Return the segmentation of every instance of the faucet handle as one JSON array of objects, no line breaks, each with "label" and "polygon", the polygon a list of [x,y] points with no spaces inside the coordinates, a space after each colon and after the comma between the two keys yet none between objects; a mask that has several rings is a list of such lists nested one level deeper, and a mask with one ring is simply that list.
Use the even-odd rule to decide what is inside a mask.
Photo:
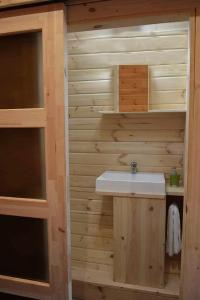
[{"label": "faucet handle", "polygon": [[132,161],[131,163],[131,167],[137,167],[137,162],[136,161]]},{"label": "faucet handle", "polygon": [[132,172],[135,173],[137,172],[137,162],[136,161],[132,161],[130,165],[131,165]]}]

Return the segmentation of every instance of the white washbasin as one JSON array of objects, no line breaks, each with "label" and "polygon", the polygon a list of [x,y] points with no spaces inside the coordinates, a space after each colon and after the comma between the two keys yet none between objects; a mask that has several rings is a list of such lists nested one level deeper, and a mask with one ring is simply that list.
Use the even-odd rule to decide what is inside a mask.
[{"label": "white washbasin", "polygon": [[163,173],[144,173],[140,172],[133,174],[128,172],[112,171],[106,171],[100,176],[96,180],[96,192],[108,193],[110,194],[119,193],[130,194],[130,193],[146,195],[152,195],[165,196],[165,178]]}]

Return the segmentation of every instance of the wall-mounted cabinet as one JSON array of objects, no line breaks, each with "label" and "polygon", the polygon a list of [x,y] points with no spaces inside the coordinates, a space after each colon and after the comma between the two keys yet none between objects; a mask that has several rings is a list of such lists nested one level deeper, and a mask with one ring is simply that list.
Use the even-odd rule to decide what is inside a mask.
[{"label": "wall-mounted cabinet", "polygon": [[143,112],[148,111],[149,107],[149,70],[147,65],[120,65],[115,67],[115,111],[120,112]]},{"label": "wall-mounted cabinet", "polygon": [[[150,97],[155,94],[151,91],[156,88],[152,85],[152,78],[150,81],[151,75],[151,68],[147,65],[119,65],[113,67],[114,71],[114,94],[113,105],[114,109],[110,111],[104,110],[100,111],[100,113],[110,115],[114,114],[133,113],[141,113],[172,112],[186,112],[187,108],[186,103],[182,109],[176,108],[171,108],[170,105],[164,109],[152,109],[150,101]],[[163,87],[164,91],[165,91],[166,87]],[[161,100],[157,102],[161,102]]]}]

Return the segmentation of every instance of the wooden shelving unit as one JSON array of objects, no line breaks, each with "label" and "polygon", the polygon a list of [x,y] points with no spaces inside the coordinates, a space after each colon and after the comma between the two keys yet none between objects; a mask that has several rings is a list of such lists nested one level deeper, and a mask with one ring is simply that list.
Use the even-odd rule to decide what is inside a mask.
[{"label": "wooden shelving unit", "polygon": [[0,292],[5,294],[0,295],[1,299],[10,299],[10,294],[16,294],[13,299],[23,298],[46,299],[67,299],[67,276],[66,219],[65,151],[64,142],[65,138],[64,129],[65,120],[64,109],[64,88],[65,84],[64,71],[64,5],[43,7],[36,14],[32,8],[23,10],[23,15],[20,11],[13,17],[8,15],[4,18],[0,16],[0,63],[1,67],[0,78],[1,83],[0,98],[0,173],[1,177],[0,194],[0,232],[1,236],[0,259]]},{"label": "wooden shelving unit", "polygon": [[146,112],[127,112],[111,111],[100,111],[101,114],[104,115],[122,114],[144,114],[159,113],[186,113],[186,110],[180,110],[171,109],[167,110],[150,110]]},{"label": "wooden shelving unit", "polygon": [[182,186],[176,187],[168,185],[166,185],[166,194],[170,196],[184,196],[184,187]]}]

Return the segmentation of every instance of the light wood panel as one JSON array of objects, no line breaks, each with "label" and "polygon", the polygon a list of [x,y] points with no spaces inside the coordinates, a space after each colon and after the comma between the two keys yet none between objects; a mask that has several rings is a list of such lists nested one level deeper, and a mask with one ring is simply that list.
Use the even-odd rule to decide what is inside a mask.
[{"label": "light wood panel", "polygon": [[[104,29],[98,30],[84,31],[84,27],[80,32],[78,31],[74,32],[68,34],[70,39],[70,40],[74,40],[81,39],[81,40],[88,39],[105,38],[105,37],[109,38],[113,37],[118,38],[124,37],[128,38],[133,37],[138,37],[142,36],[142,37],[146,36],[151,37],[153,31],[153,35],[157,36],[164,35],[167,33],[169,35],[178,34],[185,34],[187,31],[187,21],[183,21],[178,28],[174,28],[174,24],[173,22],[178,18],[177,14],[175,17],[174,15],[174,21],[168,21],[156,22],[155,24],[156,18],[154,15],[154,22],[148,22],[148,27],[147,31],[146,28],[140,25],[144,25],[147,23],[143,23],[134,26],[134,24],[126,26],[123,26],[124,28],[123,32],[121,32],[119,37],[119,33],[115,30],[117,29],[112,27],[109,29]],[[120,26],[116,27],[120,29]]]},{"label": "light wood panel", "polygon": [[34,109],[0,109],[0,124],[1,128],[38,128],[45,127],[46,125],[46,110],[42,108],[36,108]]},{"label": "light wood panel", "polygon": [[[121,52],[126,52],[127,47],[131,52],[150,51],[159,49],[161,50],[170,49],[174,49],[174,44],[177,43],[177,49],[187,48],[188,41],[187,37],[181,29],[172,35],[167,35],[166,37],[166,32],[160,30],[156,32],[157,38],[154,42],[154,38],[150,32],[140,32],[141,36],[137,36],[135,31],[131,35],[131,31],[127,29],[128,33],[121,34],[117,36],[114,32],[111,35],[111,30],[104,34],[104,40],[103,44],[101,40],[98,33],[92,38],[88,35],[90,42],[87,39],[82,39],[82,42],[79,41],[72,38],[73,42],[69,47],[69,54],[86,54],[112,52],[110,53]],[[109,39],[115,37],[112,44],[110,43]],[[131,37],[135,39],[133,44]],[[86,34],[83,36],[86,38]]]},{"label": "light wood panel", "polygon": [[48,121],[46,131],[46,154],[48,163],[47,172],[47,194],[49,205],[49,237],[51,241],[50,248],[51,270],[50,277],[50,281],[54,287],[54,289],[50,298],[61,299],[70,297],[70,279],[69,234],[69,223],[68,219],[69,215],[68,182],[68,142],[66,133],[68,125],[63,105],[67,105],[66,74],[66,60],[65,37],[66,33],[65,14],[64,8],[54,12],[48,12],[45,22],[44,37],[44,63],[46,67],[44,71],[45,75],[45,90],[47,110],[47,117]]},{"label": "light wood panel", "polygon": [[117,299],[121,300],[128,299],[144,300],[148,299],[156,300],[154,299],[165,300],[179,299],[178,293],[178,289],[179,281],[178,276],[174,275],[167,277],[167,282],[165,288],[163,289],[147,287],[142,287],[138,285],[133,285],[121,283],[114,282],[112,278],[112,272],[103,270],[84,270],[84,266],[81,267],[73,267],[73,276],[75,280],[73,282],[73,295],[79,299],[89,299],[87,300],[99,299],[99,300],[103,298],[109,300],[113,299]]},{"label": "light wood panel", "polygon": [[165,199],[132,198],[114,197],[114,213],[113,211],[114,219],[114,281],[135,284],[140,284],[146,286],[163,287],[164,285],[165,243],[165,226],[166,204]]},{"label": "light wood panel", "polygon": [[185,180],[186,184],[186,201],[184,209],[184,215],[185,219],[184,228],[184,246],[182,266],[182,277],[181,296],[183,300],[190,299],[198,299],[200,296],[200,289],[199,284],[200,275],[199,268],[200,258],[199,254],[200,250],[199,227],[200,229],[199,216],[199,208],[200,210],[199,201],[200,190],[199,181],[200,172],[199,149],[199,140],[200,120],[199,115],[200,107],[199,103],[200,95],[200,59],[199,55],[200,47],[200,40],[199,36],[200,32],[200,9],[197,9],[196,16],[191,16],[191,43],[192,47],[191,64],[190,99],[190,105],[188,125],[188,135],[187,140],[188,144],[187,159],[188,168]]},{"label": "light wood panel", "polygon": [[[186,68],[188,43],[187,22],[182,22],[180,26],[178,23],[166,24],[158,25],[144,25],[143,28],[135,26],[112,30],[105,30],[92,32],[72,34],[68,35],[70,41],[69,46],[69,66],[70,70],[69,74],[70,84],[69,82],[70,99],[71,105],[77,107],[87,105],[89,104],[74,103],[75,99],[90,99],[93,106],[95,102],[100,104],[98,99],[102,100],[107,99],[104,105],[109,107],[112,102],[109,100],[112,98],[114,103],[113,86],[113,82],[114,72],[113,65],[126,64],[148,64],[150,72],[150,109],[183,108],[186,101],[186,88],[187,72]],[[166,42],[168,38],[174,38],[174,42],[170,43]],[[102,47],[102,51],[96,50]],[[140,41],[143,46],[139,47]],[[132,50],[133,44],[136,48]],[[162,39],[159,44],[158,39]],[[184,37],[184,43],[181,42]],[[107,110],[101,108],[98,110]]]},{"label": "light wood panel", "polygon": [[157,142],[183,142],[184,130],[171,130],[173,129],[165,130],[159,130],[159,128],[154,130],[127,130],[100,130],[70,130],[70,137],[71,141],[90,142],[88,141],[97,142],[129,142],[127,141],[136,142],[134,141],[140,142],[145,141],[150,142],[148,141]]}]

